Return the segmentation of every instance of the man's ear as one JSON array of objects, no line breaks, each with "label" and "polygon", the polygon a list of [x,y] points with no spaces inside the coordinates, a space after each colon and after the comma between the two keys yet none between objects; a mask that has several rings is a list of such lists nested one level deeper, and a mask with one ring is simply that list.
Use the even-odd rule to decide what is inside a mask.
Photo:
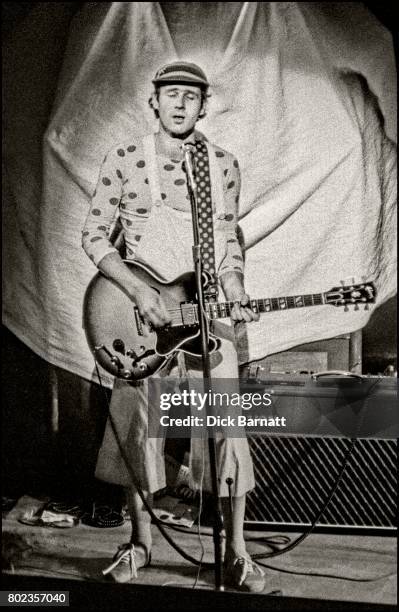
[{"label": "man's ear", "polygon": [[198,119],[201,119],[205,117],[207,113],[208,107],[208,101],[206,100],[204,100],[199,114]]},{"label": "man's ear", "polygon": [[158,97],[155,91],[151,94],[150,101],[151,107],[155,110],[159,111],[159,104]]}]

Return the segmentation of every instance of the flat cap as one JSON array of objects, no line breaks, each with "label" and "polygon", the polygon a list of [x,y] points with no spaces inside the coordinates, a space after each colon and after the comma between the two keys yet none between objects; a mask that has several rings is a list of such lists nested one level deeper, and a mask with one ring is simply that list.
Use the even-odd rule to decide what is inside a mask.
[{"label": "flat cap", "polygon": [[200,67],[193,63],[181,61],[177,61],[165,65],[158,70],[152,82],[156,85],[164,82],[185,83],[190,83],[194,85],[197,85],[206,89],[209,85],[206,75]]}]

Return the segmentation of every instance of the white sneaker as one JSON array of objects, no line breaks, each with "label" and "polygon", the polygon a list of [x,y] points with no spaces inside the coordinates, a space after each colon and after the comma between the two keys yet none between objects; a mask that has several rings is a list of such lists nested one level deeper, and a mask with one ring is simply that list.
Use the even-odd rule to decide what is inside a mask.
[{"label": "white sneaker", "polygon": [[119,583],[125,583],[137,577],[137,570],[141,568],[150,565],[151,559],[151,553],[147,555],[144,548],[140,546],[137,550],[133,543],[130,543],[119,545],[117,552],[113,558],[113,562],[106,568],[102,571],[103,575],[109,575],[112,580]]}]

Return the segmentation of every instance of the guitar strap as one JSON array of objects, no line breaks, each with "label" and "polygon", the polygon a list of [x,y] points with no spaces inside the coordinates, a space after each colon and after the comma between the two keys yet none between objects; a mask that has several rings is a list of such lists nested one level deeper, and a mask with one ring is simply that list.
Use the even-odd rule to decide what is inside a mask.
[{"label": "guitar strap", "polygon": [[197,187],[197,196],[199,239],[201,247],[202,259],[202,269],[210,275],[211,281],[204,291],[205,299],[209,302],[216,302],[218,293],[215,263],[214,232],[212,199],[209,157],[208,149],[204,141],[197,140],[195,144],[196,149],[195,158],[195,176]]},{"label": "guitar strap", "polygon": [[[213,202],[217,217],[224,217],[224,206],[223,187],[221,171],[217,161],[214,149],[210,143],[197,138],[195,145],[196,149],[195,156],[195,170],[197,185],[197,198],[199,218],[199,237],[201,246],[203,270],[209,274],[211,281],[204,292],[205,297],[208,302],[217,302],[218,289],[215,265],[214,231],[213,216]],[[144,153],[148,170],[148,177],[153,205],[161,206],[162,202],[156,153],[154,133],[143,138]]]}]

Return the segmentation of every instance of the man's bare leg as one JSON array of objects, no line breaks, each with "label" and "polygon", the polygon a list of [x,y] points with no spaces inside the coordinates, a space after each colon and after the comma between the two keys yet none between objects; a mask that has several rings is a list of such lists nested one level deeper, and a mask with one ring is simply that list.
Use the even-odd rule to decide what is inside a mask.
[{"label": "man's bare leg", "polygon": [[244,536],[244,519],[245,513],[246,495],[232,498],[232,509],[230,505],[230,499],[222,496],[221,501],[226,537],[226,543],[224,560],[225,566],[225,584],[244,591],[251,592],[259,592],[263,591],[265,585],[264,574],[263,570],[251,561],[250,555],[247,553]]},{"label": "man's bare leg", "polygon": [[[150,554],[152,545],[151,526],[151,517],[144,505],[144,504],[136,489],[132,486],[126,489],[126,497],[132,525],[131,542],[138,549],[142,549],[145,553],[147,561]],[[152,507],[153,501],[153,495],[146,492],[143,493],[148,504]]]},{"label": "man's bare leg", "polygon": [[[116,553],[110,566],[103,571],[103,575],[107,575],[114,581],[120,583],[126,583],[137,577],[137,571],[141,568],[149,564],[150,560],[152,542],[151,533],[151,518],[143,502],[136,489],[133,486],[126,489],[127,502],[132,524],[132,529],[130,542],[120,545]],[[145,499],[152,507],[153,496],[144,492]]]},{"label": "man's bare leg", "polygon": [[223,515],[226,538],[225,559],[229,560],[231,557],[246,554],[246,549],[243,530],[245,510],[246,496],[232,497],[233,510],[231,513],[230,500],[226,497],[221,498],[222,511]]}]

